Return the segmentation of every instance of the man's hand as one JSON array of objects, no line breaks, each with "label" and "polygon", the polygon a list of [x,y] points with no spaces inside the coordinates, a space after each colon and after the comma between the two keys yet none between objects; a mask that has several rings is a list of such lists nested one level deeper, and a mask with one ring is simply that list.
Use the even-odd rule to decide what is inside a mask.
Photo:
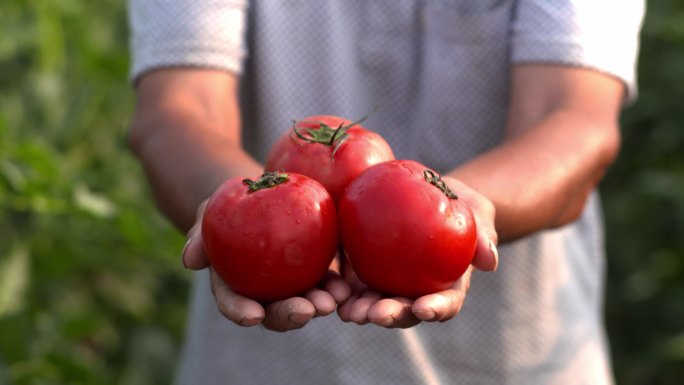
[{"label": "man's hand", "polygon": [[447,290],[421,297],[415,300],[399,297],[385,297],[380,293],[369,289],[354,276],[347,276],[347,279],[355,282],[352,296],[338,308],[338,315],[344,322],[354,322],[361,325],[371,322],[377,325],[389,328],[406,328],[411,327],[423,321],[430,322],[443,322],[454,318],[461,310],[469,287],[473,268],[471,266],[466,273]]},{"label": "man's hand", "polygon": [[[338,304],[347,300],[351,291],[349,285],[340,275],[336,258],[333,262],[328,273],[319,286],[308,291],[301,297],[295,297],[266,304],[262,304],[232,291],[212,268],[211,273],[211,287],[219,309],[226,318],[240,326],[253,326],[261,324],[268,329],[276,331],[286,331],[303,327],[315,317],[328,315],[335,311]],[[201,232],[202,217],[207,200],[198,207],[195,225],[189,230],[187,236],[188,240],[182,254],[183,263],[187,268],[195,270],[210,268],[209,261],[205,253]]]},{"label": "man's hand", "polygon": [[472,273],[475,269],[486,271],[495,271],[498,265],[497,234],[494,226],[495,212],[493,204],[485,197],[456,179],[449,177],[443,177],[444,181],[470,206],[474,214],[478,230],[478,245],[471,267],[449,289],[421,297],[414,300],[398,297],[387,297],[369,288],[359,280],[350,267],[349,263],[345,263],[343,276],[347,279],[352,289],[352,295],[338,307],[338,315],[343,321],[364,324],[370,323],[389,328],[409,328],[421,322],[442,322],[452,319],[460,312],[470,285]]}]

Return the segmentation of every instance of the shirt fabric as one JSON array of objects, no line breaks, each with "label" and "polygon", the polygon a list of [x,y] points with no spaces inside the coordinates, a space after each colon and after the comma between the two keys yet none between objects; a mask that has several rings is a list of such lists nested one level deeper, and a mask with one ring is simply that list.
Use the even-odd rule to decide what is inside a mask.
[{"label": "shirt fabric", "polygon": [[[129,0],[132,32],[132,80],[155,68],[178,66],[218,68],[239,74],[244,147],[262,162],[271,146],[291,125],[292,119],[325,113],[355,119],[380,106],[363,125],[385,136],[399,159],[415,159],[443,173],[501,143],[507,110],[511,66],[518,63],[549,63],[590,68],[622,79],[632,99],[636,91],[634,73],[640,25],[644,10],[643,1],[539,0],[204,0]],[[593,194],[580,220],[559,229],[544,231],[500,247],[500,266],[495,273],[475,272],[462,313],[447,323],[425,323],[407,330],[390,330],[371,325],[344,324],[334,315],[317,318],[301,329],[280,334],[260,327],[245,328],[233,325],[219,313],[210,290],[207,271],[198,272],[193,286],[185,347],[176,379],[179,384],[605,384],[613,383],[602,315],[605,263],[599,196]]]}]

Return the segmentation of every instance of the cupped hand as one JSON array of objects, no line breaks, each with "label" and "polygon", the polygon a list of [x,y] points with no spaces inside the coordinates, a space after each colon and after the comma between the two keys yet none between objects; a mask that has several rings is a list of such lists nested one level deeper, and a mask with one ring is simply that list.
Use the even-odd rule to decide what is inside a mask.
[{"label": "cupped hand", "polygon": [[338,307],[338,314],[341,320],[362,325],[370,323],[389,328],[408,328],[423,322],[442,322],[452,319],[461,311],[471,282],[472,274],[475,269],[485,271],[495,271],[498,265],[497,236],[494,224],[495,212],[493,204],[485,197],[456,179],[449,177],[442,177],[452,190],[472,208],[478,230],[478,245],[470,267],[451,287],[446,290],[420,297],[414,300],[400,297],[388,297],[367,287],[352,270],[348,262],[343,263],[344,276],[352,289],[352,293],[348,299]]},{"label": "cupped hand", "polygon": [[188,240],[182,252],[182,259],[185,267],[194,270],[211,268],[211,287],[219,310],[227,319],[241,326],[252,326],[261,325],[268,329],[282,332],[300,328],[304,326],[315,317],[328,315],[335,311],[337,305],[347,300],[351,292],[350,285],[340,276],[337,258],[334,259],[326,276],[316,288],[312,288],[301,296],[263,304],[234,292],[227,285],[210,266],[208,258],[205,252],[201,232],[202,219],[207,200],[198,207],[195,225],[190,229],[187,235]]},{"label": "cupped hand", "polygon": [[361,325],[371,323],[388,328],[406,328],[414,326],[422,322],[442,322],[452,319],[461,311],[470,284],[473,269],[472,265],[449,289],[421,297],[414,300],[401,297],[387,297],[380,293],[370,289],[360,282],[353,272],[349,272],[347,278],[354,288],[351,297],[338,307],[338,314],[341,320],[348,322],[353,322]]}]

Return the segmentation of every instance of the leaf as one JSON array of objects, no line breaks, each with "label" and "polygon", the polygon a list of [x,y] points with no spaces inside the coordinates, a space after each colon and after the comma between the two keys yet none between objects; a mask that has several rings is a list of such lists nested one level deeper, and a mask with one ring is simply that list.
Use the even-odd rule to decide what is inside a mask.
[{"label": "leaf", "polygon": [[670,338],[663,344],[662,349],[665,356],[673,360],[680,361],[684,361],[684,332]]},{"label": "leaf", "polygon": [[108,198],[103,195],[94,193],[84,184],[78,184],[74,189],[74,200],[77,207],[97,217],[110,217],[116,212],[116,207]]},{"label": "leaf", "polygon": [[25,304],[24,299],[29,283],[29,254],[25,247],[17,246],[11,250],[8,256],[5,260],[0,260],[0,318],[4,316],[9,315],[21,310]]}]

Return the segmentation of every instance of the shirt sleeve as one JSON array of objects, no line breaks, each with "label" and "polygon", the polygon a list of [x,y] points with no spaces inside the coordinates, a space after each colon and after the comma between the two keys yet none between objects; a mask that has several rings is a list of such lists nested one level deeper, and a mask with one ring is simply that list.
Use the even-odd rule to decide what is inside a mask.
[{"label": "shirt sleeve", "polygon": [[243,35],[246,22],[247,0],[128,0],[129,23],[131,34],[131,65],[128,79],[134,83],[142,74],[156,68],[185,66],[223,69],[238,74],[242,73],[242,64],[246,51]]},{"label": "shirt sleeve", "polygon": [[636,68],[639,44],[639,35],[645,10],[644,0],[520,0],[513,25],[512,60],[515,63],[536,62],[562,64],[591,68],[614,76],[622,80],[626,87],[628,100],[633,100],[636,96]]}]

